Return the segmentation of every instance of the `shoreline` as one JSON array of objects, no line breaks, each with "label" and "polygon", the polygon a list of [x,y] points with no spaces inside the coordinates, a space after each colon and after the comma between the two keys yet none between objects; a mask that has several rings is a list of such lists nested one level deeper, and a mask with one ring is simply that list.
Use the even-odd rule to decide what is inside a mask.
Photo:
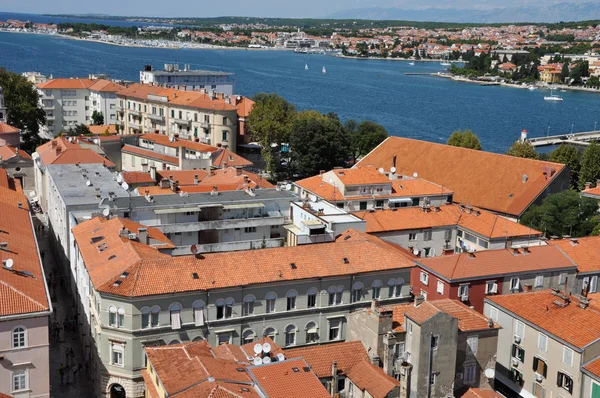
[{"label": "shoreline", "polygon": [[[338,54],[340,55],[330,55],[339,58],[349,59],[366,60],[394,61],[414,62],[416,63],[425,62],[423,63],[430,62],[439,63],[443,60],[437,59],[422,59],[400,58],[401,57],[396,58],[368,57],[351,56]],[[454,63],[464,63],[464,61],[452,60],[448,60],[445,62]]]}]

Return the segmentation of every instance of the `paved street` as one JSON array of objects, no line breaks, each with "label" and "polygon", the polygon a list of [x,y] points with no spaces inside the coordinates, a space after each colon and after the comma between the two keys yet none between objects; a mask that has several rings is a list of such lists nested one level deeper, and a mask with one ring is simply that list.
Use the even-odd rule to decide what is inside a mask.
[{"label": "paved street", "polygon": [[[73,318],[75,306],[74,301],[68,289],[69,284],[67,271],[59,267],[50,249],[49,232],[47,226],[43,224],[45,217],[37,214],[33,221],[36,227],[43,225],[43,230],[37,232],[38,241],[43,258],[44,269],[50,290],[54,312],[51,317],[49,329],[50,339],[50,387],[51,397],[64,398],[72,398],[93,397],[87,365],[82,356],[77,328],[74,322],[68,322]],[[61,367],[62,369],[62,381],[61,378]]]}]

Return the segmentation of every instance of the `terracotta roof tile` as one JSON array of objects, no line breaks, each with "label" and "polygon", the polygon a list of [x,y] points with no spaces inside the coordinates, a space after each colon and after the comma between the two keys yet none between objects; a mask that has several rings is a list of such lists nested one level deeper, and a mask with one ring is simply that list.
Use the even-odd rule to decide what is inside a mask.
[{"label": "terracotta roof tile", "polygon": [[156,182],[151,178],[150,173],[135,171],[121,171],[121,175],[124,181],[128,184],[142,184],[146,183],[150,184],[154,184]]},{"label": "terracotta roof tile", "polygon": [[19,129],[8,124],[3,122],[0,122],[0,134],[10,134],[19,133],[20,130]]},{"label": "terracotta roof tile", "polygon": [[110,125],[91,125],[87,126],[91,133],[91,134],[96,135],[102,135],[106,134],[107,129],[109,134],[117,134],[116,127],[115,123]]},{"label": "terracotta roof tile", "polygon": [[[394,157],[396,161],[396,174],[411,175],[416,172],[420,178],[435,182],[451,189],[455,192],[454,201],[470,204],[501,213],[517,216],[521,215],[529,206],[564,169],[565,165],[516,157],[398,137],[389,137],[381,144],[359,162],[356,167],[372,165],[378,168],[383,167],[387,172],[393,165]],[[527,175],[527,181],[523,183],[523,175]]]},{"label": "terracotta roof tile", "polygon": [[155,152],[151,150],[135,146],[129,145],[124,145],[121,149],[123,153],[133,154],[142,157],[156,160],[178,166],[179,164],[179,159],[176,157],[163,154]]},{"label": "terracotta roof tile", "polygon": [[76,142],[70,142],[64,137],[58,137],[38,147],[36,151],[45,165],[56,164],[75,164],[79,163],[84,164],[103,164],[107,167],[115,167],[114,163],[92,150],[83,148]]},{"label": "terracotta roof tile", "polygon": [[159,181],[162,179],[168,179],[172,176],[173,180],[178,181],[180,187],[190,185],[194,185],[195,176],[197,176],[199,181],[203,180],[208,174],[205,170],[157,170],[156,174]]},{"label": "terracotta roof tile", "polygon": [[248,371],[258,383],[261,389],[268,398],[331,398],[328,392],[303,359],[293,359],[260,366],[249,367]]},{"label": "terracotta roof tile", "polygon": [[12,158],[18,156],[22,157],[24,159],[28,160],[32,160],[31,156],[24,151],[8,145],[4,146],[0,146],[0,161],[4,161]]},{"label": "terracotta roof tile", "polygon": [[[529,252],[525,253],[521,248],[518,254],[514,254],[513,249],[503,249],[482,251],[472,254],[466,253],[430,258],[422,258],[414,261],[422,268],[448,281],[453,281],[467,279],[478,279],[500,274],[506,275],[536,271],[545,271],[553,269],[575,269],[576,265],[556,246],[533,246],[528,248]],[[500,263],[503,269],[497,268]]]},{"label": "terracotta roof tile", "polygon": [[547,241],[550,245],[554,245],[560,247],[564,253],[570,257],[577,265],[578,272],[582,273],[589,272],[595,272],[600,271],[600,236],[592,236],[573,239],[551,240]]},{"label": "terracotta roof tile", "polygon": [[349,342],[342,342],[297,348],[285,349],[284,352],[287,358],[303,358],[310,366],[319,378],[331,377],[332,363],[337,362],[338,370],[343,374],[347,374],[352,367],[362,361],[369,360],[368,354],[360,341],[353,341]]},{"label": "terracotta roof tile", "polygon": [[89,89],[97,81],[92,79],[70,78],[57,78],[41,83],[36,84],[37,87],[41,89]]},{"label": "terracotta roof tile", "polygon": [[549,290],[541,290],[532,292],[493,296],[485,299],[493,305],[505,309],[551,334],[580,349],[600,338],[600,312],[590,307],[584,309],[579,306],[576,298],[571,295],[569,304],[565,306],[556,304],[563,300]]},{"label": "terracotta roof tile", "polygon": [[146,388],[146,398],[160,398],[160,396],[153,381],[151,376],[146,369],[142,369],[141,372]]},{"label": "terracotta roof tile", "polygon": [[212,166],[220,168],[231,167],[249,167],[253,165],[252,162],[234,153],[228,149],[224,148],[219,148],[212,153]]},{"label": "terracotta roof tile", "polygon": [[367,360],[363,360],[351,368],[347,375],[350,380],[360,389],[368,392],[371,397],[376,398],[386,398],[389,393],[400,386],[400,382],[394,378],[384,373],[382,369],[372,364]]},{"label": "terracotta roof tile", "polygon": [[587,363],[583,368],[590,373],[598,378],[600,378],[600,357],[597,357],[597,358]]},{"label": "terracotta roof tile", "polygon": [[237,104],[237,110],[238,116],[244,118],[248,117],[254,104],[254,101],[246,97],[241,97]]},{"label": "terracotta roof tile", "polygon": [[125,88],[124,86],[120,85],[108,80],[100,79],[94,82],[89,88],[90,90],[98,92],[111,92],[115,93],[120,91]]},{"label": "terracotta roof tile", "polygon": [[366,166],[364,167],[349,169],[335,169],[331,171],[341,180],[344,185],[353,185],[376,184],[386,184],[390,183],[389,177],[381,173],[373,166]]},{"label": "terracotta roof tile", "polygon": [[460,395],[457,395],[457,398],[504,398],[504,395],[502,395],[493,390],[489,389],[475,388],[470,388]]}]

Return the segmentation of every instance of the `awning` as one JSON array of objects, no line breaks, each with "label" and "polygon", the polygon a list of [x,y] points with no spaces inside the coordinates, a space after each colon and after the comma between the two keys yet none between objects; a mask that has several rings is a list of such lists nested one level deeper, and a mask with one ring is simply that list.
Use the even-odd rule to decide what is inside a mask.
[{"label": "awning", "polygon": [[305,221],[303,221],[306,227],[312,230],[313,229],[322,229],[327,227],[321,223],[317,221],[317,223],[308,223]]},{"label": "awning", "polygon": [[412,203],[412,199],[410,198],[390,198],[388,202],[391,203]]},{"label": "awning", "polygon": [[223,209],[233,209],[252,208],[264,208],[264,203],[248,203],[246,204],[237,204],[227,205],[223,205]]},{"label": "awning", "polygon": [[156,209],[154,210],[155,214],[163,214],[180,213],[193,212],[197,212],[201,210],[196,206],[194,207],[177,208],[163,209]]},{"label": "awning", "polygon": [[230,329],[226,329],[214,331],[213,333],[218,334],[227,333],[231,333],[236,331],[236,329],[232,329],[234,328]]}]

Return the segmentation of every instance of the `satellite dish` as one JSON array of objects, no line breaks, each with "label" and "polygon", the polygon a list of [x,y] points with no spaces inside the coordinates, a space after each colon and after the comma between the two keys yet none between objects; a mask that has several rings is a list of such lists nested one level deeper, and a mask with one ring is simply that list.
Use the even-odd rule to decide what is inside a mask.
[{"label": "satellite dish", "polygon": [[106,217],[108,217],[110,214],[110,209],[108,208],[104,208],[102,212],[102,214]]},{"label": "satellite dish", "polygon": [[87,180],[86,183],[87,186],[91,186],[92,184],[90,180]]},{"label": "satellite dish", "polygon": [[123,182],[123,179],[120,173],[118,176],[117,174],[116,180],[119,184]]},{"label": "satellite dish", "polygon": [[93,140],[94,144],[99,145],[100,144],[100,140],[96,138],[96,139]]},{"label": "satellite dish", "polygon": [[267,363],[271,363],[271,358],[269,357],[264,357],[262,360],[262,362],[266,364]]},{"label": "satellite dish", "polygon": [[413,172],[413,177],[416,178],[418,177],[418,173],[416,171],[414,174]]},{"label": "satellite dish", "polygon": [[278,353],[276,356],[279,362],[280,361],[284,361],[285,359],[285,355],[282,353]]},{"label": "satellite dish", "polygon": [[493,379],[495,376],[495,370],[491,368],[486,368],[484,372],[485,376],[489,379]]},{"label": "satellite dish", "polygon": [[128,190],[129,186],[126,182],[123,182],[122,187],[124,190]]},{"label": "satellite dish", "polygon": [[198,252],[198,248],[195,244],[190,247],[190,250],[192,254],[196,254]]},{"label": "satellite dish", "polygon": [[259,343],[258,343],[254,345],[253,350],[255,354],[259,354],[262,353],[262,345]]},{"label": "satellite dish", "polygon": [[4,266],[5,264],[5,267],[10,269],[12,268],[14,263],[13,259],[10,259],[10,258],[6,260]]},{"label": "satellite dish", "polygon": [[396,171],[396,167],[392,167],[390,170],[390,171],[393,175]]},{"label": "satellite dish", "polygon": [[414,255],[418,255],[419,254],[419,250],[415,249],[414,248],[413,253]]},{"label": "satellite dish", "polygon": [[382,174],[384,173],[384,169],[382,167],[378,169],[379,173],[383,173]]},{"label": "satellite dish", "polygon": [[262,347],[264,353],[269,353],[271,350],[271,345],[268,343],[264,343]]},{"label": "satellite dish", "polygon": [[263,363],[263,359],[259,357],[255,357],[253,361],[254,365],[261,365]]}]

